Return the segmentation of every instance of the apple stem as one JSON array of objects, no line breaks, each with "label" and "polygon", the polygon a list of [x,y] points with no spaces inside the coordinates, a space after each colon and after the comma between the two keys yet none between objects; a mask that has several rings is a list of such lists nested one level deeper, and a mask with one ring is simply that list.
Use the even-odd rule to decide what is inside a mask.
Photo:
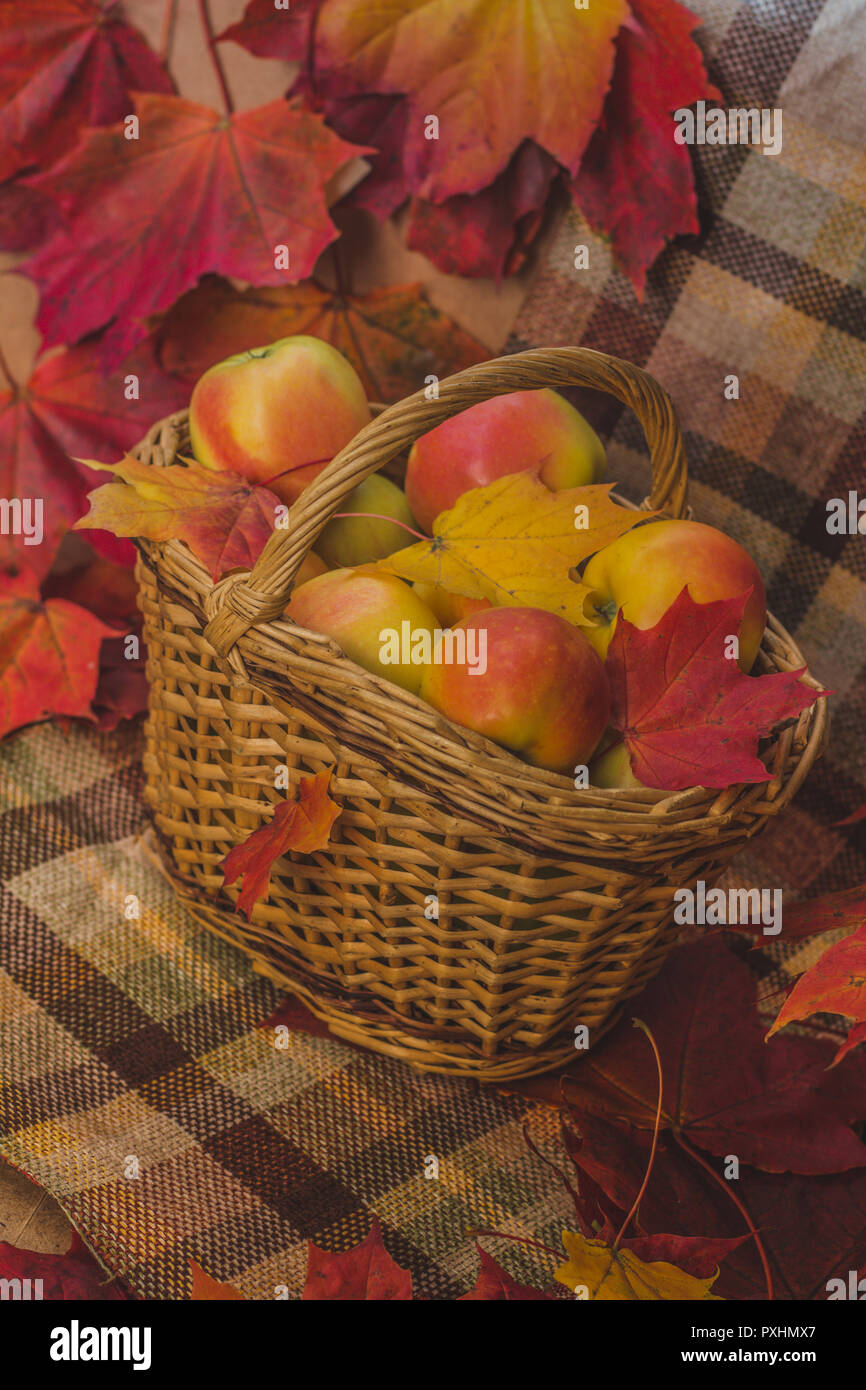
[{"label": "apple stem", "polygon": [[198,9],[208,48],[221,90],[226,115],[231,116],[234,111],[234,104],[227,81],[221,58],[217,50],[209,6],[209,0],[198,0]]},{"label": "apple stem", "polygon": [[398,526],[422,541],[429,541],[433,538],[427,536],[395,518],[382,514],[366,512],[341,512],[332,514],[334,518],[351,518],[356,517],[382,520]]}]

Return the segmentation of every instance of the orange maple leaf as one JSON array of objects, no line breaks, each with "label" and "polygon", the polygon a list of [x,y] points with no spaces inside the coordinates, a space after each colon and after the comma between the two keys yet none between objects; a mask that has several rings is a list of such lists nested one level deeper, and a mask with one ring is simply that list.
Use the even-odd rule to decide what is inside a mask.
[{"label": "orange maple leaf", "polygon": [[226,884],[230,885],[243,875],[242,887],[237,902],[237,907],[251,917],[253,906],[268,893],[272,867],[278,859],[289,852],[308,854],[323,848],[329,841],[331,829],[341,810],[328,795],[331,769],[307,778],[301,777],[298,798],[293,801],[286,800],[278,806],[272,819],[231,850],[222,863]]}]

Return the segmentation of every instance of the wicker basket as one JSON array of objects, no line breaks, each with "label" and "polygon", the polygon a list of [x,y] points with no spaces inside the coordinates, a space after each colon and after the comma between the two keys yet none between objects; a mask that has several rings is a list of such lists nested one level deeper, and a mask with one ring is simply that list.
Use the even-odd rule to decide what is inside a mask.
[{"label": "wicker basket", "polygon": [[[791,799],[824,743],[825,701],[819,701],[763,750],[774,780],[761,785],[681,792],[575,790],[570,779],[531,767],[472,731],[451,725],[421,700],[351,663],[333,642],[281,619],[295,573],[328,519],[362,478],[401,457],[414,439],[457,411],[493,395],[519,389],[582,385],[608,391],[635,411],[650,445],[654,485],[645,505],[682,517],[686,507],[686,470],[680,433],[669,398],[651,377],[625,362],[577,347],[526,352],[471,368],[442,382],[436,401],[419,392],[384,411],[317,478],[291,510],[288,530],[275,531],[251,573],[236,573],[215,584],[184,544],[141,542],[138,572],[151,686],[145,769],[162,860],[177,892],[199,923],[240,946],[266,975],[301,998],[337,1035],[428,1070],[496,1081],[542,1072],[575,1057],[575,1027],[586,1024],[593,1044],[659,968],[678,931],[672,918],[673,888],[714,881],[737,850]],[[343,809],[326,852],[280,860],[251,923],[235,911],[219,865],[230,848],[266,820],[284,793],[273,789],[276,764],[287,764],[292,786],[300,776],[333,767],[332,794]],[[185,412],[154,426],[137,456],[163,466],[190,448]],[[787,632],[771,617],[756,671],[799,669],[806,664]],[[431,893],[438,896],[438,921],[428,916]]]}]

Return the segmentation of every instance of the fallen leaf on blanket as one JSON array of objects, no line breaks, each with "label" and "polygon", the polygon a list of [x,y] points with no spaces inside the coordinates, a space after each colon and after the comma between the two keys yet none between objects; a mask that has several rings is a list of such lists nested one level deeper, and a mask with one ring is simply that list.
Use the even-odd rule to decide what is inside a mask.
[{"label": "fallen leaf on blanket", "polygon": [[378,1219],[374,1215],[370,1232],[364,1240],[350,1250],[334,1252],[321,1250],[311,1240],[308,1244],[307,1278],[302,1298],[306,1300],[349,1301],[406,1301],[412,1299],[412,1277],[409,1271],[400,1268],[385,1248]]}]

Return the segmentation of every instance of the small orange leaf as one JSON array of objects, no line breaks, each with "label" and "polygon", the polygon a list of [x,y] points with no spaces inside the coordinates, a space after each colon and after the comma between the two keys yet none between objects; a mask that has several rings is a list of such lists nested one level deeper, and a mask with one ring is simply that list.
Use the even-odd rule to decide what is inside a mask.
[{"label": "small orange leaf", "polygon": [[190,1258],[189,1263],[192,1274],[192,1289],[190,1297],[194,1301],[246,1301],[245,1296],[231,1285],[215,1280],[202,1269],[195,1260]]},{"label": "small orange leaf", "polygon": [[610,498],[611,485],[592,485],[552,492],[530,471],[502,476],[484,487],[465,492],[451,509],[434,521],[434,538],[397,552],[380,561],[376,568],[411,581],[429,582],[468,597],[489,599],[494,605],[538,607],[554,613],[577,625],[592,625],[583,608],[589,588],[570,578],[570,569],[653,514],[619,506]]},{"label": "small orange leaf", "polygon": [[268,893],[272,866],[281,857],[290,852],[309,854],[325,847],[329,841],[331,828],[342,809],[328,797],[331,769],[307,778],[301,778],[298,798],[294,801],[285,801],[278,806],[272,819],[231,850],[222,863],[226,884],[230,885],[243,875],[243,882],[236,906],[250,918],[254,905]]},{"label": "small orange leaf", "polygon": [[88,467],[113,472],[116,480],[89,493],[90,512],[76,524],[76,529],[102,528],[120,536],[166,541],[175,537],[185,542],[215,580],[233,568],[251,568],[273,530],[280,499],[266,487],[254,485],[237,474],[206,469],[192,461],[156,468],[128,455],[117,464],[109,466],[90,460],[83,461]]}]

